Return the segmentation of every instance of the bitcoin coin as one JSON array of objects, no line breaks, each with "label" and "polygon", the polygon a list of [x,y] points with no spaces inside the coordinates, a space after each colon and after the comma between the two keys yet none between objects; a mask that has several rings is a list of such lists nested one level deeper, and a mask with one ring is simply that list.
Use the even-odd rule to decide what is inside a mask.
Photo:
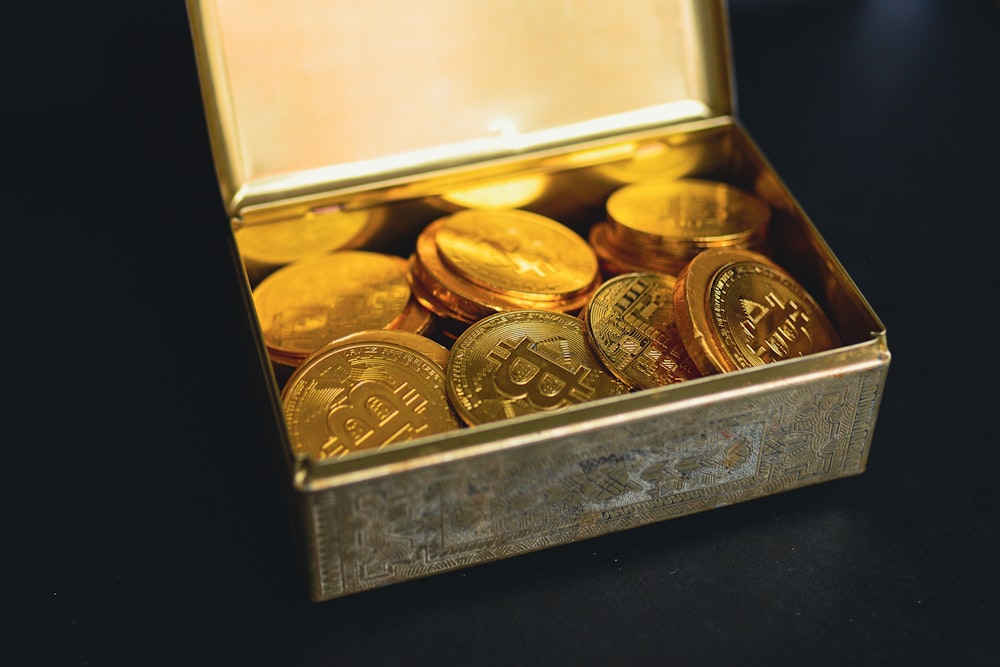
[{"label": "bitcoin coin", "polygon": [[565,299],[553,299],[552,295],[542,294],[537,298],[522,294],[492,290],[468,280],[445,264],[438,252],[436,237],[438,230],[445,224],[445,219],[439,219],[426,227],[417,238],[416,249],[411,258],[410,273],[414,293],[423,304],[437,314],[452,316],[466,323],[472,323],[495,313],[531,309],[540,309],[571,313],[579,311],[586,303],[599,281],[600,275],[596,268],[590,285],[586,291],[575,293]]},{"label": "bitcoin coin", "polygon": [[744,246],[759,240],[764,234],[771,215],[769,206],[754,195],[722,182],[694,179],[678,179],[634,183],[616,190],[608,199],[606,206],[609,219],[614,222],[614,233],[626,235],[641,244],[670,249],[682,254],[712,247]]},{"label": "bitcoin coin", "polygon": [[675,324],[673,312],[673,291],[675,279],[669,276],[653,273],[632,273],[618,276],[607,281],[599,287],[585,310],[584,322],[588,338],[604,365],[619,379],[634,388],[646,389],[683,381],[702,376],[686,351]]},{"label": "bitcoin coin", "polygon": [[481,287],[517,298],[536,300],[566,300],[592,289],[598,270],[597,259],[593,251],[581,237],[569,228],[547,217],[521,210],[483,211],[465,210],[443,218],[436,230],[435,241],[440,256],[446,265],[465,279]]},{"label": "bitcoin coin", "polygon": [[410,299],[406,261],[399,257],[364,251],[340,251],[319,257],[298,261],[281,268],[262,281],[252,292],[265,343],[272,358],[286,364],[296,365],[308,355],[335,338],[360,330],[391,327],[402,315]]},{"label": "bitcoin coin", "polygon": [[674,292],[674,306],[677,325],[689,354],[703,373],[726,372],[793,358],[837,347],[841,344],[836,329],[813,297],[791,275],[762,255],[748,250],[714,249],[705,251],[693,259],[677,279]]},{"label": "bitcoin coin", "polygon": [[337,250],[357,248],[368,238],[370,230],[378,227],[383,216],[380,211],[329,211],[312,211],[293,219],[242,226],[235,230],[234,237],[252,283],[256,283],[281,266],[310,257],[324,255]]},{"label": "bitcoin coin", "polygon": [[357,451],[375,449],[425,436],[459,428],[460,424],[448,402],[442,366],[427,353],[439,360],[448,355],[445,349],[418,335],[407,332],[378,330],[373,332],[359,332],[329,344],[306,359],[290,377],[281,394],[284,414],[293,449],[316,460],[341,457]]},{"label": "bitcoin coin", "polygon": [[578,403],[628,392],[628,387],[606,371],[589,346],[582,321],[570,315],[550,311],[526,310],[492,315],[474,324],[459,336],[453,345],[446,372],[448,396],[460,418],[471,426],[529,414],[548,412]]}]

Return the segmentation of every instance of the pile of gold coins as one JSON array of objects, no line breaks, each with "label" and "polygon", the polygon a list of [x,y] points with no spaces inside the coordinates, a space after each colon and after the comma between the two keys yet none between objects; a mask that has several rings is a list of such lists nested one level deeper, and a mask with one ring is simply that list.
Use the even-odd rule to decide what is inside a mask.
[{"label": "pile of gold coins", "polygon": [[675,276],[701,251],[713,248],[757,249],[764,243],[771,212],[767,204],[753,195],[721,182],[693,179],[679,179],[667,181],[651,181],[629,184],[615,191],[607,200],[607,220],[593,225],[588,238],[600,257],[603,273],[610,275],[628,272],[660,272]]},{"label": "pile of gold coins", "polygon": [[439,218],[423,229],[409,258],[358,250],[339,251],[284,266],[253,289],[264,340],[274,364],[291,370],[281,394],[292,446],[317,461],[381,447],[429,435],[530,414],[550,412],[575,404],[801,356],[840,346],[839,335],[819,305],[791,275],[758,250],[766,235],[771,209],[754,195],[723,183],[683,179],[625,185],[607,199],[607,219],[592,226],[587,240],[557,220],[522,210],[461,210]]}]

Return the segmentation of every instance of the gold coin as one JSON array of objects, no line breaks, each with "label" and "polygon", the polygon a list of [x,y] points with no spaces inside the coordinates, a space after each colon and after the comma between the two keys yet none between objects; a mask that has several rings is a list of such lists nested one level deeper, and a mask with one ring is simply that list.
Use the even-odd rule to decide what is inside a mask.
[{"label": "gold coin", "polygon": [[374,344],[384,343],[389,344],[396,344],[410,349],[423,355],[438,365],[443,371],[446,366],[450,353],[447,348],[420,334],[407,331],[390,329],[368,330],[352,333],[332,341],[315,353],[320,355],[329,349],[342,347],[347,344],[359,343]]},{"label": "gold coin", "polygon": [[364,251],[339,251],[321,257],[298,261],[281,268],[269,276],[252,291],[265,343],[273,359],[296,365],[309,354],[336,338],[359,330],[389,328],[400,318],[410,299],[406,261],[399,257]]},{"label": "gold coin", "polygon": [[675,281],[674,277],[653,273],[632,273],[618,276],[607,281],[599,287],[585,310],[584,322],[589,339],[602,362],[619,379],[634,388],[646,389],[700,377],[700,373],[686,351],[674,321],[673,308],[673,292]]},{"label": "gold coin", "polygon": [[609,197],[606,205],[608,216],[623,231],[632,235],[642,243],[674,247],[682,250],[690,248],[702,249],[719,246],[744,245],[751,243],[763,235],[771,215],[769,206],[754,195],[722,182],[693,179],[638,182],[618,189]]},{"label": "gold coin", "polygon": [[526,310],[492,315],[470,326],[453,344],[446,375],[448,395],[457,413],[470,426],[528,414],[548,412],[586,401],[626,393],[628,388],[606,371],[589,346],[582,321],[570,315],[543,310]]},{"label": "gold coin", "polygon": [[311,212],[299,218],[245,226],[238,229],[233,235],[244,261],[272,266],[279,266],[311,256],[319,255],[357,245],[362,233],[371,222],[372,211],[323,211]]},{"label": "gold coin", "polygon": [[518,298],[537,300],[565,300],[592,289],[598,269],[596,256],[586,241],[571,229],[548,217],[520,210],[501,210],[495,211],[465,210],[445,217],[436,231],[435,239],[439,254],[446,264],[465,279],[481,287]]},{"label": "gold coin", "polygon": [[714,249],[705,251],[693,259],[677,279],[674,292],[674,306],[677,325],[690,355],[703,373],[724,372],[762,365],[837,347],[841,344],[836,330],[819,305],[794,278],[763,255],[748,250]]},{"label": "gold coin", "polygon": [[494,313],[537,308],[562,312],[576,312],[584,306],[599,280],[600,274],[596,272],[589,290],[571,296],[567,299],[552,299],[545,295],[540,299],[533,299],[527,296],[490,290],[467,279],[444,264],[437,250],[436,234],[446,220],[439,219],[426,227],[417,239],[416,250],[411,259],[410,270],[414,292],[424,305],[437,314],[449,313],[460,321],[471,323]]},{"label": "gold coin", "polygon": [[343,456],[356,451],[374,449],[461,427],[448,402],[442,366],[427,353],[442,360],[442,353],[428,346],[438,346],[428,339],[408,332],[381,330],[357,333],[325,346],[303,362],[289,379],[280,396],[293,450],[317,460]]}]

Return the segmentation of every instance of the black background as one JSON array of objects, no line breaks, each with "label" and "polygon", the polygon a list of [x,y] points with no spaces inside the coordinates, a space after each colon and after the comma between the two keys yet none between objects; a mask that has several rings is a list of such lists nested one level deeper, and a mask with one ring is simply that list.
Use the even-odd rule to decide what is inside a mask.
[{"label": "black background", "polygon": [[998,402],[996,240],[1000,183],[1000,6],[997,2],[941,0],[732,1],[731,26],[739,115],[888,327],[893,359],[866,473],[731,507],[319,604],[307,601],[284,510],[234,269],[228,259],[226,221],[214,176],[184,4],[36,3],[6,14],[3,24],[2,124],[0,341],[8,352],[3,405],[1,651],[11,665],[298,664],[996,664],[1000,650],[996,419]]}]

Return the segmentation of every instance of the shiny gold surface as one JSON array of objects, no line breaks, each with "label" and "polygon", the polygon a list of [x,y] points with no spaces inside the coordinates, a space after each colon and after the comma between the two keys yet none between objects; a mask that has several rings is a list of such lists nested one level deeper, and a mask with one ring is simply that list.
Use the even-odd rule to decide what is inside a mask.
[{"label": "shiny gold surface", "polygon": [[409,258],[409,277],[411,292],[420,305],[437,317],[446,320],[455,320],[468,324],[481,317],[476,313],[468,314],[449,305],[450,293],[425,272],[415,254]]},{"label": "shiny gold surface", "polygon": [[429,309],[441,315],[449,313],[461,321],[471,323],[494,313],[537,308],[561,312],[575,312],[582,308],[599,281],[596,262],[594,257],[594,272],[586,291],[570,293],[563,298],[557,298],[551,293],[540,293],[505,291],[485,287],[470,280],[452,269],[444,262],[438,249],[437,234],[447,222],[446,217],[429,224],[418,237],[415,252],[410,261],[411,281],[416,286],[415,293]]},{"label": "shiny gold surface", "polygon": [[587,238],[598,257],[603,275],[610,277],[624,273],[632,273],[655,272],[675,276],[683,269],[689,259],[688,255],[678,256],[662,252],[651,251],[648,246],[622,246],[611,233],[611,222],[599,222],[592,226]]},{"label": "shiny gold surface", "polygon": [[513,178],[506,178],[487,183],[453,189],[436,199],[443,205],[453,211],[464,208],[486,210],[514,209],[529,205],[543,195],[549,183],[549,178],[541,173]]},{"label": "shiny gold surface", "polygon": [[490,316],[470,326],[454,343],[447,368],[447,390],[453,406],[461,418],[471,426],[528,414],[553,411],[574,404],[625,393],[629,390],[605,370],[588,345],[582,321],[570,315],[545,311],[518,311]]},{"label": "shiny gold surface", "polygon": [[568,300],[592,289],[598,273],[597,259],[591,247],[575,232],[550,218],[520,210],[489,211],[459,211],[443,219],[434,237],[442,261],[464,278],[482,287],[518,298],[537,300]]},{"label": "shiny gold surface", "polygon": [[401,317],[410,299],[406,261],[398,257],[363,251],[341,251],[316,258],[304,260],[288,265],[270,275],[253,290],[253,297],[265,342],[270,353],[285,363],[301,360],[330,341],[355,331],[390,327]]},{"label": "shiny gold surface", "polygon": [[411,297],[410,301],[404,309],[400,317],[392,323],[392,328],[397,330],[410,332],[423,335],[431,331],[435,324],[435,319],[434,314],[419,302],[415,297]]},{"label": "shiny gold surface", "polygon": [[706,159],[711,157],[711,153],[700,142],[688,142],[682,133],[674,136],[646,142],[638,146],[628,159],[614,161],[595,167],[593,171],[614,187],[620,187],[628,184],[656,179],[676,179],[685,177],[697,171]]},{"label": "shiny gold surface", "polygon": [[389,12],[382,5],[346,1],[188,0],[200,75],[223,192],[230,214],[250,205],[280,205],[295,198],[372,187],[398,179],[421,180],[457,164],[470,166],[491,161],[571,149],[583,143],[676,122],[706,119],[729,113],[731,106],[727,59],[704,56],[726,52],[725,16],[718,5],[694,0],[631,0],[627,6],[614,8],[599,0],[578,0],[572,3],[538,3],[515,0],[475,4],[444,0],[394,5]]},{"label": "shiny gold surface", "polygon": [[746,246],[762,237],[770,218],[770,210],[767,204],[751,194],[722,182],[699,179],[680,179],[636,183],[622,187],[611,195],[607,202],[608,217],[613,223],[613,233],[626,233],[638,243],[650,244],[656,247],[675,248],[681,252],[723,246]]},{"label": "shiny gold surface", "polygon": [[284,220],[266,224],[242,227],[235,231],[235,238],[240,252],[247,264],[261,264],[273,268],[308,257],[320,255],[353,246],[363,240],[366,228],[371,222],[371,214],[367,211],[342,212],[338,211],[316,212],[311,211],[306,215],[289,220]]},{"label": "shiny gold surface", "polygon": [[794,278],[763,255],[744,250],[716,249],[706,251],[696,256],[677,279],[674,295],[675,311],[679,330],[691,356],[703,373],[727,372],[811,354],[839,346],[841,341],[833,325],[816,302]]},{"label": "shiny gold surface", "polygon": [[[593,225],[588,233],[588,240],[597,255],[602,275],[607,278],[626,273],[639,273],[651,271],[649,267],[633,262],[627,257],[622,256],[610,240],[608,231],[610,223],[603,221]],[[683,267],[686,262],[680,262],[676,271],[659,271],[669,275],[676,275]]]},{"label": "shiny gold surface", "polygon": [[633,388],[648,389],[702,376],[688,354],[676,326],[673,311],[674,278],[662,274],[648,273],[633,273],[618,276],[603,283],[595,293],[585,310],[584,322],[589,341],[606,367],[619,379]]},{"label": "shiny gold surface", "polygon": [[309,357],[289,379],[282,393],[283,410],[293,450],[316,460],[341,457],[360,450],[377,449],[405,441],[458,428],[458,423],[448,403],[440,360],[448,358],[446,349],[419,335],[407,332],[378,330],[369,332],[358,332],[328,345]]},{"label": "shiny gold surface", "polygon": [[440,367],[443,372],[451,352],[447,348],[420,334],[408,331],[395,329],[382,330],[365,330],[346,335],[329,343],[316,353],[320,355],[333,348],[341,348],[347,345],[359,344],[376,346],[381,345],[396,345],[408,348],[426,357]]}]

